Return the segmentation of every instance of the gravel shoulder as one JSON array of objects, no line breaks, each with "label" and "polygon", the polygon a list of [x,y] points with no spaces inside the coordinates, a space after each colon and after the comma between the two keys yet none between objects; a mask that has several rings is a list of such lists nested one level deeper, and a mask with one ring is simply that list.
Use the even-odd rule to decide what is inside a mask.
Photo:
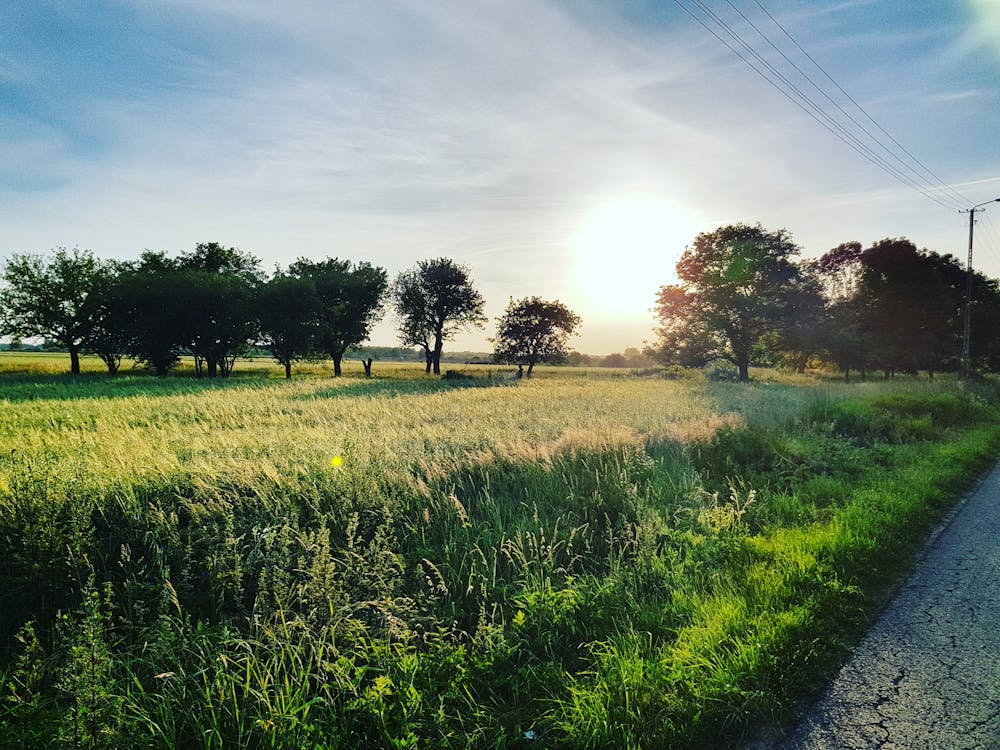
[{"label": "gravel shoulder", "polygon": [[996,465],[931,541],[910,578],[904,584],[820,700],[790,736],[776,746],[782,750],[911,750],[922,748],[948,750],[1000,750],[1000,464]]}]

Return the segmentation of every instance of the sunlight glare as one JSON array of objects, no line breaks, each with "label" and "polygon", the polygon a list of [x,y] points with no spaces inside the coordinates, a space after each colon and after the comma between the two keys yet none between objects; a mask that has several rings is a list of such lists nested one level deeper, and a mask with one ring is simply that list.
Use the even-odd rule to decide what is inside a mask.
[{"label": "sunlight glare", "polygon": [[641,194],[618,197],[607,202],[588,216],[571,244],[575,261],[575,292],[586,301],[588,309],[608,317],[630,317],[640,314],[645,316],[653,305],[657,289],[662,285],[676,282],[675,265],[686,245],[692,241],[698,231],[695,218],[661,196]]}]

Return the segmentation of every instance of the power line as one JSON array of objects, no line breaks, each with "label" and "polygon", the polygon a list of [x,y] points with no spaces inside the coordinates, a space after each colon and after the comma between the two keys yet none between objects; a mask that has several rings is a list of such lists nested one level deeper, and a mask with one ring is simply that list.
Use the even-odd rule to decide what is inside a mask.
[{"label": "power line", "polygon": [[797,40],[768,10],[760,0],[752,0],[762,10],[772,22],[821,73],[884,135],[904,154],[908,157],[938,184],[943,186],[937,190],[946,190],[956,197],[963,206],[973,204],[971,200],[942,179],[925,164],[915,156],[870,115],[868,111],[830,75],[826,69],[806,51]]},{"label": "power line", "polygon": [[[912,179],[894,167],[851,133],[839,122],[801,90],[757,52],[745,39],[701,0],[692,0],[696,5],[734,40],[738,43],[776,78],[781,84],[764,74],[755,66],[751,66],[765,77],[768,83],[787,94],[787,90],[782,88],[781,83],[795,94],[798,102],[804,102],[809,108],[808,113],[829,131],[871,163],[909,187],[919,192],[943,207],[950,210],[956,207],[947,205],[939,198],[914,183]],[[748,63],[746,58],[741,55],[741,59]]]},{"label": "power line", "polygon": [[682,10],[725,46],[773,87],[818,123],[868,161],[908,187],[915,190],[944,208],[951,210],[956,208],[945,203],[937,196],[918,185],[907,175],[901,172],[861,141],[764,58],[734,29],[700,0],[692,0],[694,5],[747,52],[753,59],[749,58],[725,39],[680,0],[673,0]]},{"label": "power line", "polygon": [[795,40],[789,33],[767,10],[759,0],[753,0],[771,20],[813,63],[865,116],[918,165],[934,177],[933,181],[929,179],[892,149],[817,84],[815,80],[793,60],[745,14],[730,0],[726,0],[727,4],[773,49],[789,64],[821,95],[883,151],[907,172],[909,178],[922,183],[929,190],[945,198],[941,193],[950,192],[953,196],[945,199],[955,200],[956,208],[970,204],[968,200],[938,178],[924,165],[907,151],[858,104]]}]

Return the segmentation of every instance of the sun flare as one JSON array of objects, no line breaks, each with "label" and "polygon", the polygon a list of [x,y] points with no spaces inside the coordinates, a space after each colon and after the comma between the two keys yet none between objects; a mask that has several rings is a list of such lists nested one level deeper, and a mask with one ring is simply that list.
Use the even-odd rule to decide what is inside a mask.
[{"label": "sun flare", "polygon": [[695,219],[673,202],[659,196],[642,194],[617,197],[603,204],[586,217],[572,244],[575,261],[575,291],[594,312],[610,317],[643,314],[652,307],[656,291],[661,285],[676,281],[675,265],[686,244],[692,240],[697,232]]}]

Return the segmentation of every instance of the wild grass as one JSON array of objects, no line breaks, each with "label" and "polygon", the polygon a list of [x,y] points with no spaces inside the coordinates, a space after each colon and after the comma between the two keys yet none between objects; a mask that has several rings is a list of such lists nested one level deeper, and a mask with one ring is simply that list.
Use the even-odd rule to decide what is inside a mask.
[{"label": "wild grass", "polygon": [[1000,447],[994,395],[941,382],[843,384],[769,376],[749,385],[548,369],[532,381],[424,378],[418,364],[370,379],[306,376],[287,382],[266,371],[214,383],[191,378],[7,376],[0,383],[0,747],[721,747],[737,744],[763,723],[781,720],[813,689],[878,606],[881,590],[898,574],[940,514]]}]

